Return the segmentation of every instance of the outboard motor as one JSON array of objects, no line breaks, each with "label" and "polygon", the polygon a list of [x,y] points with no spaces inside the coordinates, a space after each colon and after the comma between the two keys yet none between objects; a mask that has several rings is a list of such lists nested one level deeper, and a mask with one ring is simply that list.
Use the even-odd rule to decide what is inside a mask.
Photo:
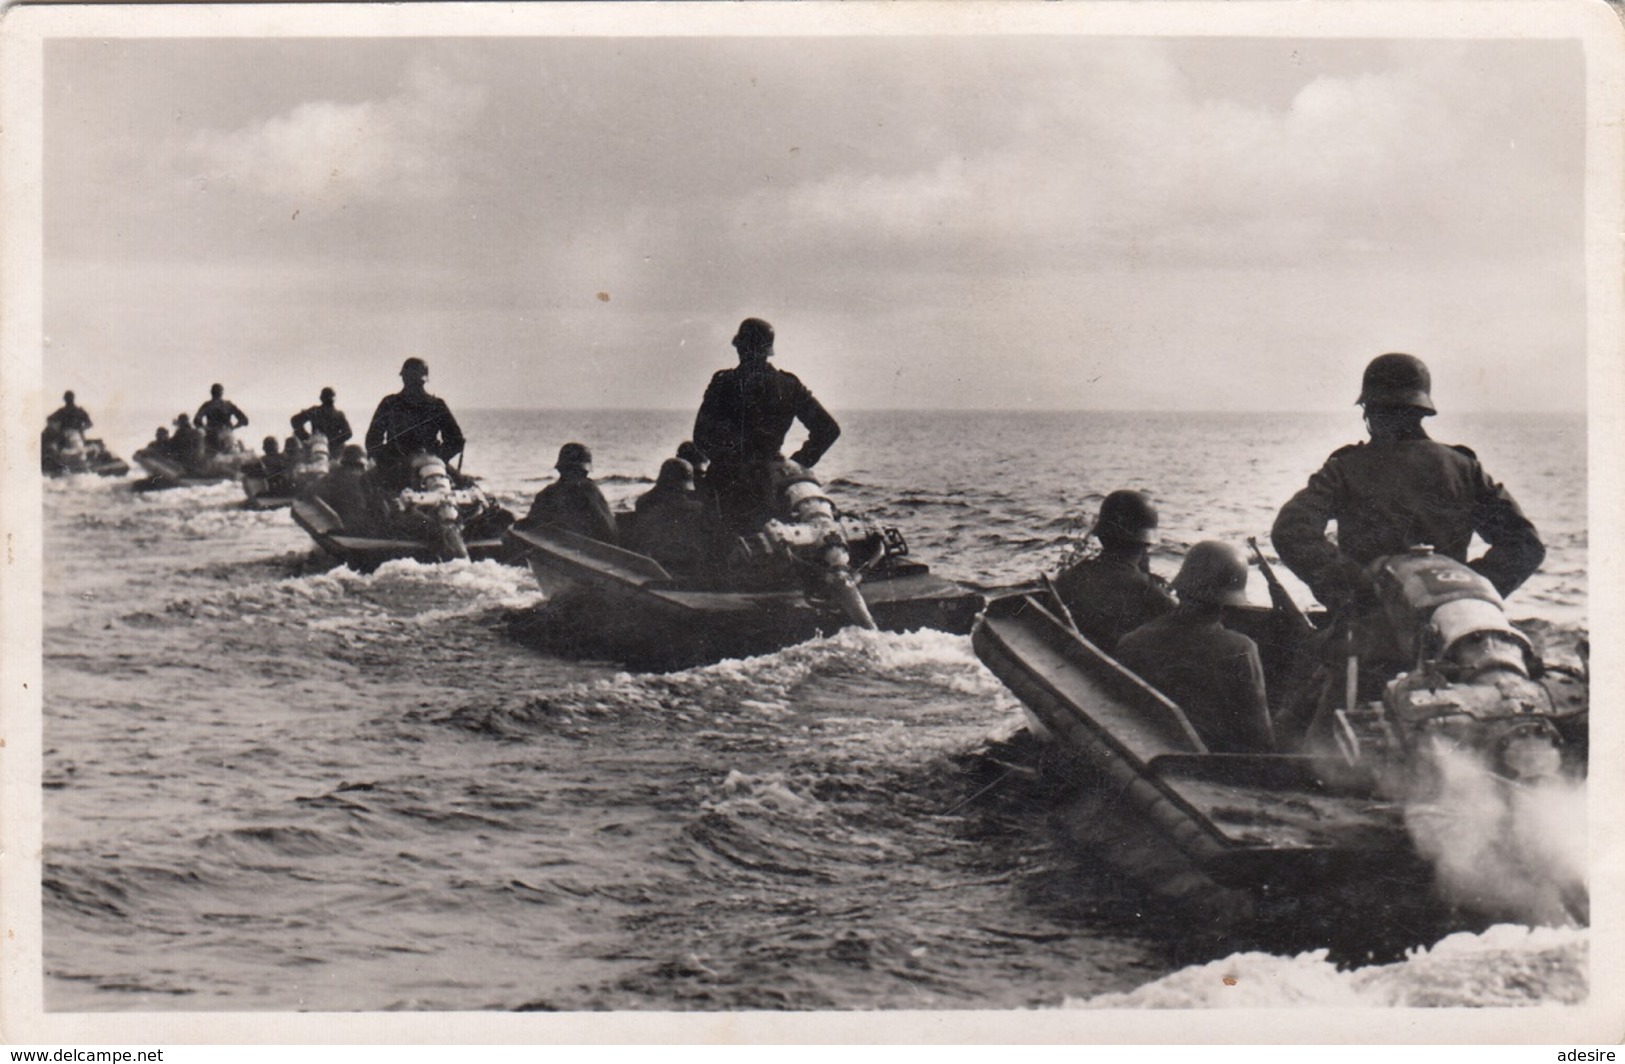
[{"label": "outboard motor", "polygon": [[324,433],[314,432],[304,444],[304,455],[299,466],[299,473],[307,475],[323,475],[330,471],[331,459],[329,441]]},{"label": "outboard motor", "polygon": [[415,487],[403,489],[396,498],[396,504],[403,510],[415,513],[432,523],[443,553],[453,558],[468,559],[469,553],[462,532],[466,510],[470,516],[484,510],[487,500],[477,487],[455,488],[446,463],[437,456],[421,453],[411,459]]},{"label": "outboard motor", "polygon": [[1565,739],[1558,724],[1584,700],[1584,691],[1542,681],[1540,665],[1527,638],[1507,621],[1500,595],[1485,577],[1461,563],[1422,547],[1376,560],[1368,570],[1394,653],[1415,663],[1386,684],[1377,714],[1386,745],[1397,745],[1406,763],[1420,770],[1440,748],[1469,752],[1503,779],[1530,782],[1557,775],[1563,768]]},{"label": "outboard motor", "polygon": [[773,487],[782,517],[769,519],[758,533],[741,539],[739,555],[745,560],[767,557],[786,557],[817,569],[824,590],[828,591],[853,625],[873,630],[878,628],[858,587],[858,572],[893,552],[904,553],[900,536],[865,519],[840,514],[814,475],[797,463],[785,459],[773,471]]}]

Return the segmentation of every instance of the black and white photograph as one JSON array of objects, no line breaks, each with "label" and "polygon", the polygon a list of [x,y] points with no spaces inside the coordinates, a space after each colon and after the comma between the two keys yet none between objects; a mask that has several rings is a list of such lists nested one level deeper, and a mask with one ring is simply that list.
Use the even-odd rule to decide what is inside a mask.
[{"label": "black and white photograph", "polygon": [[4,15],[3,514],[0,1028],[11,1043],[247,1042],[337,1041],[1610,1043],[1625,1039],[1620,974],[1602,960],[1619,927],[1620,725],[1603,712],[1592,750],[1591,685],[1619,692],[1619,590],[1621,521],[1620,126],[1625,28],[1606,3],[813,3],[13,6]]}]

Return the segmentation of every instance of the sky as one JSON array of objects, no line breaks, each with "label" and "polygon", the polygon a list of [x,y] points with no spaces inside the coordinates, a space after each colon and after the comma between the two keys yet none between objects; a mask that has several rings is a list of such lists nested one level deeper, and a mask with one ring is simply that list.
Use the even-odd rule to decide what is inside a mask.
[{"label": "sky", "polygon": [[295,411],[331,384],[354,418],[396,387],[405,356],[428,360],[431,389],[458,407],[694,409],[711,373],[735,362],[728,341],[741,317],[762,316],[778,329],[777,364],[801,377],[830,409],[1350,410],[1364,363],[1382,351],[1410,351],[1430,363],[1441,410],[1584,410],[1586,339],[1584,54],[1576,41],[1064,35],[51,39],[44,63],[44,388],[75,388],[85,404],[195,408],[216,380],[247,410]]}]

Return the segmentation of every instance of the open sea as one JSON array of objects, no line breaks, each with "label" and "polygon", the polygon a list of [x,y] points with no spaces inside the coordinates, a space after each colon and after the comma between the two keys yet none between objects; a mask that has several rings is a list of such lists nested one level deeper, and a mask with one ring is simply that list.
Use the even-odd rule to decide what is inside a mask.
[{"label": "open sea", "polygon": [[[509,638],[508,621],[542,599],[528,571],[492,563],[390,564],[363,576],[325,562],[286,511],[246,512],[236,483],[140,495],[126,478],[49,481],[44,492],[44,972],[47,1011],[654,1010],[969,1009],[1338,1005],[1533,1005],[1584,1001],[1589,988],[1586,931],[1506,925],[1419,936],[1409,954],[1350,966],[1310,934],[1266,947],[1195,933],[1067,843],[1052,807],[984,796],[987,752],[1020,727],[1020,706],[974,657],[967,636],[846,632],[775,653],[660,675],[551,657]],[[817,470],[839,504],[899,526],[916,556],[945,576],[985,584],[1016,582],[1050,569],[1106,491],[1141,487],[1159,500],[1163,537],[1152,564],[1167,577],[1196,540],[1266,538],[1275,511],[1335,447],[1364,436],[1353,408],[1331,416],[1053,413],[839,413],[845,433]],[[1511,599],[1510,614],[1566,641],[1587,630],[1586,435],[1582,416],[1433,418],[1435,438],[1472,445],[1538,526],[1550,550],[1543,570]],[[688,432],[683,412],[460,412],[469,441],[464,469],[521,514],[567,439],[589,443],[606,494],[628,506]],[[126,460],[166,417],[103,417],[95,431]]]}]

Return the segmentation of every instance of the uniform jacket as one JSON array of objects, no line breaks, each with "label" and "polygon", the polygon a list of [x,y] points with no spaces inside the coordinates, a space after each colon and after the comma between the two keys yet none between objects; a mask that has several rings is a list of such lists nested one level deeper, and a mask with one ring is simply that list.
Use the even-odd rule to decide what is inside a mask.
[{"label": "uniform jacket", "polygon": [[1178,705],[1212,752],[1226,753],[1269,752],[1273,743],[1262,665],[1255,642],[1245,635],[1224,628],[1217,617],[1174,612],[1158,618],[1122,637],[1114,657]]},{"label": "uniform jacket", "polygon": [[193,419],[195,425],[206,428],[212,432],[221,428],[240,428],[249,424],[249,420],[235,404],[224,398],[216,399],[212,398],[200,406]]},{"label": "uniform jacket", "polygon": [[1056,589],[1081,632],[1099,647],[1110,653],[1127,633],[1172,610],[1175,604],[1168,592],[1137,564],[1138,560],[1108,551],[1092,559],[1084,561],[1065,570],[1055,580]]},{"label": "uniform jacket", "polygon": [[809,438],[791,459],[806,467],[812,467],[841,434],[838,424],[794,374],[779,370],[763,360],[716,372],[708,385],[695,421],[692,440],[711,461],[713,471],[776,459],[793,422],[799,420],[809,433]]},{"label": "uniform jacket", "polygon": [[373,416],[365,437],[365,448],[375,461],[396,462],[420,451],[430,453],[448,461],[462,452],[466,440],[444,400],[424,392],[403,391],[382,398]]},{"label": "uniform jacket", "polygon": [[605,542],[615,543],[617,535],[615,518],[599,487],[589,477],[576,473],[561,474],[560,479],[545,487],[537,494],[529,511],[517,527],[530,528],[546,525],[563,528]]},{"label": "uniform jacket", "polygon": [[313,433],[319,432],[326,436],[331,453],[337,454],[344,444],[353,437],[353,432],[343,412],[333,407],[318,404],[301,411],[289,420],[297,439],[308,440]]},{"label": "uniform jacket", "polygon": [[60,432],[77,431],[84,432],[92,427],[92,422],[87,412],[82,407],[64,405],[48,417],[48,423],[54,423]]},{"label": "uniform jacket", "polygon": [[[1546,551],[1535,529],[1508,492],[1486,474],[1471,450],[1423,438],[1373,441],[1340,448],[1280,510],[1272,530],[1272,543],[1284,563],[1330,608],[1348,606],[1364,580],[1359,569],[1376,558],[1424,544],[1483,573],[1504,597],[1519,586],[1539,567]],[[1487,553],[1470,563],[1466,557],[1474,532],[1491,546]],[[1337,521],[1337,544],[1325,538],[1329,522]]]},{"label": "uniform jacket", "polygon": [[658,485],[636,499],[631,548],[653,558],[669,568],[680,571],[698,568],[709,560],[711,543],[706,509],[699,492],[666,488]]}]

